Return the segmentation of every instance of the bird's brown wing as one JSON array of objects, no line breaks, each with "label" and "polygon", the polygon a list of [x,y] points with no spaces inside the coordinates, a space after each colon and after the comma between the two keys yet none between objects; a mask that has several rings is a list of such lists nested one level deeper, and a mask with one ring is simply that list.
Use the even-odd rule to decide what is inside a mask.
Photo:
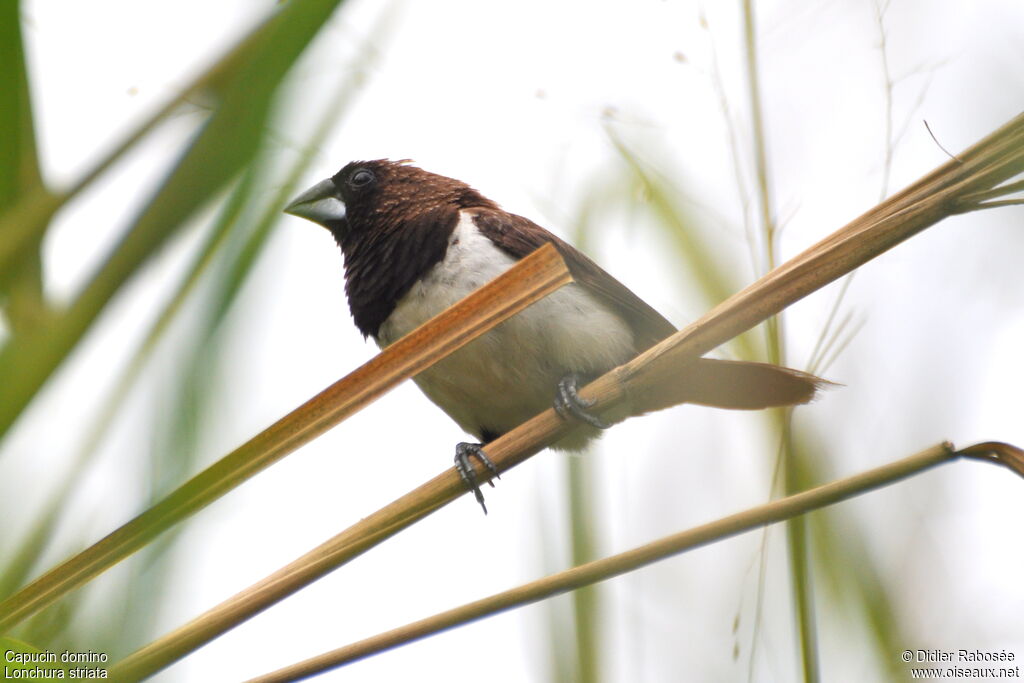
[{"label": "bird's brown wing", "polygon": [[[666,382],[659,388],[640,397],[635,408],[637,414],[665,408],[682,403],[692,403],[730,409],[756,409],[806,403],[812,399],[819,388],[830,383],[807,373],[766,363],[701,358],[682,370],[678,382]],[[482,208],[475,210],[474,222],[479,230],[499,247],[516,258],[522,258],[548,242],[554,244],[565,260],[576,282],[595,294],[631,325],[639,351],[645,350],[676,332],[674,325],[638,296],[581,252],[551,233],[525,218],[497,210]]]},{"label": "bird's brown wing", "polygon": [[644,350],[674,333],[677,329],[665,317],[584,254],[563,240],[528,219],[499,210],[477,209],[474,213],[474,221],[478,229],[501,249],[517,259],[521,259],[546,243],[552,243],[563,257],[575,281],[594,294],[627,322],[633,330],[639,351]]}]

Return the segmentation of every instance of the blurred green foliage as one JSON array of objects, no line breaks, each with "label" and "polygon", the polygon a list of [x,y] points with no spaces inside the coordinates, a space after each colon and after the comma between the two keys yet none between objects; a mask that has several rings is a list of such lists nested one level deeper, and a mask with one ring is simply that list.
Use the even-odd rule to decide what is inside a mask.
[{"label": "blurred green foliage", "polygon": [[[285,76],[341,0],[301,0],[279,8],[146,121],[124,135],[122,143],[64,190],[48,189],[39,173],[19,2],[3,3],[0,13],[0,126],[17,134],[0,136],[0,304],[7,326],[0,345],[0,441],[65,360],[76,351],[103,310],[118,296],[131,294],[137,273],[160,259],[164,247],[193,225],[203,208],[219,203],[215,218],[200,229],[206,234],[133,354],[125,359],[109,395],[82,409],[95,411],[95,424],[52,484],[52,492],[39,510],[26,509],[13,499],[0,500],[5,526],[0,545],[0,599],[9,596],[42,568],[43,557],[68,554],[75,546],[50,547],[66,519],[73,492],[123,411],[133,387],[146,374],[160,397],[149,416],[154,437],[140,499],[155,502],[192,473],[222,353],[223,322],[254,267],[311,154],[340,114],[358,82],[345,74],[306,150],[295,162],[281,157],[274,133],[280,93]],[[40,246],[57,211],[112,168],[162,122],[196,99],[208,104],[163,181],[71,302],[59,307],[46,300]],[[161,587],[169,578],[176,533],[156,538],[96,600],[83,600],[88,591],[76,592],[13,629],[37,647],[99,649],[116,658],[147,641],[164,598]],[[175,368],[173,373],[155,372],[154,358]],[[175,341],[169,351],[162,342],[169,337]],[[129,500],[138,494],[121,492]]]}]

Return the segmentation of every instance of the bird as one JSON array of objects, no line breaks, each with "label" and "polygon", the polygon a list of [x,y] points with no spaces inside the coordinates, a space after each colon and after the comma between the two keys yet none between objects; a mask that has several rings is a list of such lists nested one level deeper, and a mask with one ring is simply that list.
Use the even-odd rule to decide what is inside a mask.
[{"label": "bird", "polygon": [[[671,322],[579,250],[527,218],[506,211],[466,183],[416,167],[408,159],[353,161],[295,198],[283,211],[319,224],[331,232],[344,257],[345,292],[353,320],[360,333],[383,349],[502,273],[546,243],[553,244],[567,264],[575,280],[488,331],[412,378],[425,395],[477,441],[456,444],[455,468],[486,514],[487,510],[471,461],[476,458],[494,477],[499,473],[485,452],[487,444],[551,406],[577,426],[551,446],[557,450],[579,451],[609,426],[577,392],[577,387],[629,360],[677,331]],[[633,415],[685,402],[723,408],[752,409],[807,403],[826,382],[808,373],[767,363],[701,358],[688,366],[671,400],[639,408]]]}]

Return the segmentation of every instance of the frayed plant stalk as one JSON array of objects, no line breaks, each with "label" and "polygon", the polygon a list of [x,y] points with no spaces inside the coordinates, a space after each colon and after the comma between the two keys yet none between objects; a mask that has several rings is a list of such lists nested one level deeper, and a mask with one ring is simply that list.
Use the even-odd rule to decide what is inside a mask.
[{"label": "frayed plant stalk", "polygon": [[303,679],[433,635],[446,630],[612,578],[693,549],[775,523],[787,520],[897,482],[961,457],[983,460],[1008,466],[1024,477],[1024,451],[1008,444],[987,441],[956,451],[950,443],[942,443],[900,460],[793,495],[777,500],[671,535],[622,553],[587,563],[388,631],[302,661],[251,680],[246,683],[282,683]]},{"label": "frayed plant stalk", "polygon": [[[1000,185],[1024,171],[1024,115],[1020,115],[969,149],[715,307],[703,317],[622,366],[612,370],[580,390],[581,397],[595,401],[593,411],[631,414],[636,407],[667,404],[690,363],[709,351],[943,219],[958,214],[1004,204],[995,199],[1020,189],[1019,183]],[[152,674],[359,555],[467,492],[458,474],[451,468],[190,622],[130,655],[114,669],[128,680],[137,680]],[[487,453],[500,471],[507,471],[573,429],[551,408],[488,444]],[[480,480],[487,480],[490,473],[477,463],[475,473]]]}]

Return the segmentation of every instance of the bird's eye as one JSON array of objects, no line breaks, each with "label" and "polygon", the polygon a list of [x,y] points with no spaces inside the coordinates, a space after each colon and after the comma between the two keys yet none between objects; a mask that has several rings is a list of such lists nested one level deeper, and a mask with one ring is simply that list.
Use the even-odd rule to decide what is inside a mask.
[{"label": "bird's eye", "polygon": [[359,169],[354,172],[350,178],[349,183],[350,186],[356,189],[362,189],[368,186],[374,182],[376,178],[372,171],[365,169]]}]

